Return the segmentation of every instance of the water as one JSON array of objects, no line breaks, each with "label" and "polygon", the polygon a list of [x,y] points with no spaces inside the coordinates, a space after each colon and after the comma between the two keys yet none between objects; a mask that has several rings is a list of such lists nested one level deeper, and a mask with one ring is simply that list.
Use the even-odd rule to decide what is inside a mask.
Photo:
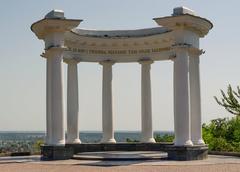
[{"label": "water", "polygon": [[[33,141],[33,142],[37,140],[44,140],[45,136],[45,133],[43,132],[0,132],[0,141],[7,141],[11,140],[12,141]],[[136,140],[139,141],[141,137],[141,133],[140,132],[124,131],[116,131],[114,135],[116,141],[119,142],[126,142],[126,139]],[[100,142],[102,135],[102,133],[101,132],[97,132],[90,131],[86,132],[80,132],[80,140],[84,143],[95,143]],[[156,131],[155,133],[154,131],[154,136],[159,135],[169,134],[173,134],[173,132],[169,131]]]}]

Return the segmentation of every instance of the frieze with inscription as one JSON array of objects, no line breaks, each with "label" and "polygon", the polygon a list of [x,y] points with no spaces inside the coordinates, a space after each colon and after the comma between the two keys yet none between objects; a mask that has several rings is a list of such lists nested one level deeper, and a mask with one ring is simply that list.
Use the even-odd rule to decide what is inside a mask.
[{"label": "frieze with inscription", "polygon": [[158,53],[163,51],[167,51],[171,49],[169,47],[163,48],[154,48],[144,49],[140,49],[134,50],[136,49],[120,50],[106,50],[90,49],[85,49],[73,48],[69,47],[68,50],[69,51],[80,53],[94,55],[100,54],[101,55],[130,55],[143,54]]}]

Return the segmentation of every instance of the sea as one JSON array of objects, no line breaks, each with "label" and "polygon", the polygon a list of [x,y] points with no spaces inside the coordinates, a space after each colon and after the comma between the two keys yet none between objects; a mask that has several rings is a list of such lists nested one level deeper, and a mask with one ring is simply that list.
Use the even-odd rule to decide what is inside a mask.
[{"label": "sea", "polygon": [[[7,131],[1,132],[0,130],[0,141],[29,141],[44,140],[45,138],[45,132],[41,131]],[[118,142],[126,142],[127,138],[128,139],[135,141],[139,141],[141,137],[141,133],[137,131],[116,131],[114,134],[115,140]],[[100,142],[102,136],[102,132],[96,131],[85,131],[79,133],[80,139],[83,143],[96,143]],[[162,135],[160,136],[167,134],[171,135],[174,133],[171,131],[155,131],[154,134],[154,136],[158,135]]]}]

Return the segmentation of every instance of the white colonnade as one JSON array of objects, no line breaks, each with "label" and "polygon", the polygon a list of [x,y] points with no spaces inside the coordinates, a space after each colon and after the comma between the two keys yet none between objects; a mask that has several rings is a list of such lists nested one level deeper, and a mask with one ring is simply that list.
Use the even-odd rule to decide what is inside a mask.
[{"label": "white colonnade", "polygon": [[[201,127],[200,81],[199,74],[199,56],[202,52],[198,50],[190,48],[189,46],[183,45],[175,45],[173,48],[177,56],[173,59],[174,71],[174,121],[175,141],[175,145],[181,145],[190,146],[194,144],[204,144],[204,141],[202,140]],[[108,60],[100,62],[102,69],[102,110],[102,126],[103,136],[101,142],[104,143],[116,143],[114,136],[114,127],[113,120],[114,118],[112,96],[112,67],[115,62]],[[141,131],[142,135],[141,142],[146,143],[154,143],[152,124],[151,86],[151,81],[150,72],[153,61],[148,59],[138,61],[141,65],[141,109],[142,113],[141,117]],[[80,143],[78,133],[78,123],[76,122],[78,118],[77,92],[77,73],[76,75],[77,68],[77,64],[75,61],[74,65],[75,73],[73,74],[69,69],[73,64],[68,62],[68,83],[68,101],[68,108],[72,109],[72,111],[76,113],[72,116],[72,112],[68,110],[68,136],[76,136],[67,143]],[[75,85],[74,89],[71,85]],[[74,132],[71,128],[75,128]],[[72,141],[77,139],[77,142]]]},{"label": "white colonnade", "polygon": [[146,143],[154,143],[152,120],[151,77],[151,64],[155,61],[172,59],[174,68],[173,74],[174,86],[174,120],[175,146],[181,146],[204,145],[201,129],[201,108],[200,85],[199,56],[203,53],[199,48],[199,38],[205,36],[212,27],[211,22],[206,19],[194,15],[193,11],[181,6],[180,8],[175,8],[172,16],[153,19],[163,27],[131,31],[108,31],[74,30],[82,20],[65,19],[63,11],[59,10],[54,10],[47,14],[45,18],[33,24],[31,28],[38,38],[45,41],[45,52],[41,55],[46,58],[47,64],[46,104],[47,106],[46,116],[47,126],[46,145],[65,146],[64,119],[63,80],[62,61],[66,62],[68,66],[67,91],[67,144],[80,144],[78,123],[79,115],[78,84],[78,80],[77,67],[79,62],[96,62],[102,64],[102,129],[103,135],[101,143],[116,143],[114,136],[114,118],[112,96],[112,68],[114,63],[131,62],[138,62],[141,66],[141,121],[142,135],[141,142]]}]

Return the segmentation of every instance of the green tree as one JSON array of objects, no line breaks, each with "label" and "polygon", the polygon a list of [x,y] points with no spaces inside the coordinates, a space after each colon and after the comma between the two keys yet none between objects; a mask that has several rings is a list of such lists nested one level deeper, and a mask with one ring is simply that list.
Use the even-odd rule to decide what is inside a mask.
[{"label": "green tree", "polygon": [[214,97],[217,103],[222,106],[229,112],[232,114],[239,116],[240,116],[240,89],[238,85],[237,90],[238,91],[234,91],[231,86],[230,83],[227,90],[227,91],[226,95],[223,90],[221,90],[222,98],[219,100],[215,95]]},{"label": "green tree", "polygon": [[226,118],[220,119],[221,118],[217,119],[211,121],[210,124],[203,124],[202,128],[204,141],[208,144],[209,150],[218,151],[219,151],[240,152],[240,117],[238,116],[237,116],[230,119]]}]

